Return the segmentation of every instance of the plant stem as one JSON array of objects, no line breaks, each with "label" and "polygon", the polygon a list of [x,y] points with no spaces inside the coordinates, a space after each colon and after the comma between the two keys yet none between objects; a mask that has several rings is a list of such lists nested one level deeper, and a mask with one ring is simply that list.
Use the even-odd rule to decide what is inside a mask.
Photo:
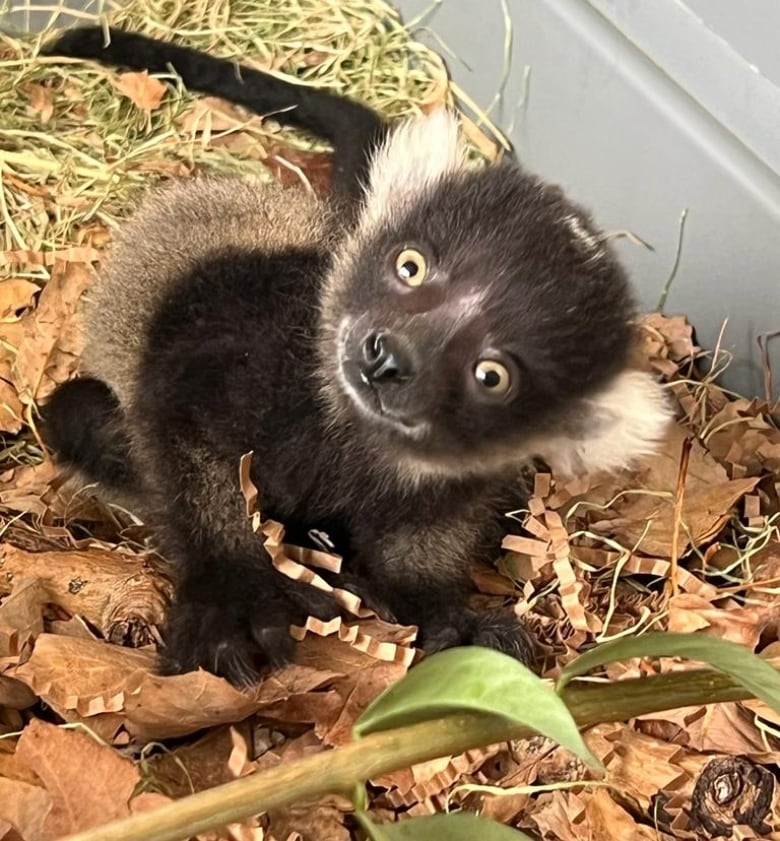
[{"label": "plant stem", "polygon": [[[370,735],[358,741],[197,793],[151,811],[72,835],[62,841],[178,841],[294,802],[334,793],[351,793],[357,783],[421,762],[500,742],[530,736],[529,729],[500,718],[474,714],[455,714]],[[639,715],[687,706],[747,699],[751,694],[720,672],[702,669],[607,683],[572,682],[562,694],[580,728],[603,722],[626,720]],[[778,669],[779,657],[770,663]]]}]

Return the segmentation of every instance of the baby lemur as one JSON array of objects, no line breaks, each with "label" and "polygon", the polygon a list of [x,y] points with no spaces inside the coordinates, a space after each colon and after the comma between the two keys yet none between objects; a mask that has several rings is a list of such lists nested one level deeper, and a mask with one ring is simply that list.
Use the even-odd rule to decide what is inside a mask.
[{"label": "baby lemur", "polygon": [[468,563],[498,550],[503,512],[520,504],[523,467],[538,456],[563,475],[621,466],[652,449],[670,415],[659,384],[629,364],[634,309],[624,273],[587,214],[555,188],[510,161],[483,168],[468,167],[456,116],[441,109],[388,128],[370,109],[341,97],[132,33],[87,28],[66,32],[46,52],[159,72],[175,69],[186,85],[324,136],[334,144],[334,186],[330,198],[248,177],[206,177],[176,181],[152,193],[119,232],[89,303],[82,377],[60,387],[44,410],[45,434],[58,459],[134,500],[178,574],[160,656],[166,673],[204,667],[240,685],[253,682],[264,667],[283,663],[294,654],[288,627],[310,612],[326,617],[333,608],[325,597],[276,573],[246,516],[238,479],[239,457],[253,450],[252,473],[263,513],[297,530],[322,529],[332,536],[359,591],[402,623],[416,624],[427,651],[459,644],[487,645],[528,661],[533,647],[525,630],[511,617],[468,610]]}]

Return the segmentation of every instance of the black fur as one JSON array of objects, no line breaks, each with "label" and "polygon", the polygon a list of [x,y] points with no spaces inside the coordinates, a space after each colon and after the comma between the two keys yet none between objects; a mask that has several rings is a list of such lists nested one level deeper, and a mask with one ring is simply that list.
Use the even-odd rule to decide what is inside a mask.
[{"label": "black fur", "polygon": [[[239,84],[232,64],[113,29],[107,51],[100,30],[79,30],[62,36],[48,52],[88,57],[159,71],[173,64],[189,86],[261,109],[298,105],[284,118],[334,140],[342,195],[354,196],[347,214],[328,205],[313,211],[329,218],[305,247],[206,247],[202,231],[186,240],[194,255],[185,268],[168,269],[167,241],[182,233],[175,191],[139,212],[143,223],[120,242],[109,284],[137,285],[142,297],[156,280],[166,288],[143,331],[138,371],[120,406],[107,387],[88,379],[61,387],[47,409],[48,439],[62,461],[73,463],[97,478],[124,481],[115,462],[125,462],[136,486],[139,511],[153,527],[164,554],[179,565],[179,581],[167,624],[163,668],[175,672],[202,666],[241,684],[251,682],[264,665],[277,665],[293,654],[285,628],[310,612],[325,618],[335,611],[329,598],[276,574],[250,527],[238,487],[238,459],[249,450],[262,513],[283,522],[294,535],[315,527],[329,532],[346,558],[346,575],[368,602],[402,623],[418,624],[428,651],[459,644],[483,644],[530,662],[534,645],[512,617],[476,614],[467,609],[469,562],[497,552],[503,512],[520,506],[525,494],[522,471],[528,440],[562,440],[608,422],[586,402],[627,366],[633,306],[623,272],[589,227],[588,218],[557,191],[515,166],[446,173],[413,185],[417,200],[375,210],[359,191],[383,124],[368,110],[324,92],[293,86],[244,69]],[[511,373],[511,388],[503,397],[485,393],[475,380],[475,362],[500,361]],[[417,289],[398,281],[396,255],[412,246],[427,259],[428,280]],[[214,229],[227,229],[234,199],[215,189]],[[247,226],[264,217],[284,196],[273,192],[246,211]],[[89,398],[81,427],[75,403],[80,390]],[[104,367],[102,375],[110,384],[115,373]]]},{"label": "black fur", "polygon": [[241,105],[260,115],[274,115],[278,121],[305,130],[332,143],[334,148],[333,165],[334,189],[348,197],[356,197],[367,170],[368,154],[384,137],[387,129],[382,120],[370,109],[346,98],[304,85],[294,85],[257,70],[198,52],[189,48],[155,40],[143,35],[110,28],[108,44],[102,27],[84,27],[66,31],[41,51],[43,55],[95,59],[109,64],[157,73],[176,72],[188,88]]},{"label": "black fur", "polygon": [[[458,643],[475,643],[487,637],[484,622],[463,608],[468,589],[465,569],[453,569],[445,580],[421,567],[410,577],[376,554],[377,544],[403,527],[413,532],[441,519],[443,509],[461,519],[495,492],[490,483],[475,479],[467,493],[464,483],[413,492],[388,485],[386,474],[354,437],[328,431],[319,395],[314,299],[327,258],[317,253],[292,252],[282,255],[226,254],[203,264],[177,288],[156,317],[142,369],[137,403],[129,411],[129,422],[139,441],[137,452],[147,484],[144,507],[168,557],[184,560],[175,604],[170,615],[165,664],[169,670],[199,664],[235,679],[248,663],[277,662],[289,653],[289,646],[278,647],[285,614],[299,622],[308,611],[327,618],[335,612],[328,600],[273,575],[258,561],[259,545],[249,526],[240,494],[233,494],[233,507],[219,510],[219,527],[205,520],[204,497],[210,488],[234,485],[241,454],[254,449],[252,478],[260,489],[260,507],[267,516],[283,521],[294,534],[314,525],[325,527],[348,557],[353,589],[403,623],[422,622],[422,642],[430,651]],[[531,659],[531,642],[514,621],[505,621],[502,641],[492,634],[493,647],[518,650],[525,660]],[[472,557],[481,546],[471,542]]]}]

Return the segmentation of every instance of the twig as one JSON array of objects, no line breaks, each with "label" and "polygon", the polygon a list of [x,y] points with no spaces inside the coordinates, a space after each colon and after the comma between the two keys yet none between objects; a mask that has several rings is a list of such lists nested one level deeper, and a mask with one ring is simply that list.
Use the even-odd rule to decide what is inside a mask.
[{"label": "twig", "polygon": [[[356,784],[437,757],[456,755],[481,746],[530,736],[529,729],[499,718],[476,715],[447,715],[435,720],[410,725],[369,736],[351,744],[303,758],[277,768],[238,779],[135,816],[72,835],[62,841],[178,841],[298,801],[336,793],[350,793]],[[751,696],[722,672],[700,669],[632,679],[606,684],[581,682],[566,686],[563,697],[581,727],[612,721],[620,721],[652,712],[717,702],[738,701]],[[769,661],[776,668],[780,668],[780,657]]]},{"label": "twig", "polygon": [[780,331],[774,331],[772,332],[760,334],[756,339],[758,345],[761,352],[765,395],[765,399],[768,405],[772,407],[773,401],[773,377],[772,366],[769,351],[770,340],[780,337]]},{"label": "twig", "polygon": [[688,209],[686,208],[682,211],[679,223],[679,227],[678,240],[675,258],[670,274],[663,288],[657,307],[658,312],[663,313],[664,308],[674,280],[680,265],[683,243],[685,225],[688,213]]},{"label": "twig", "polygon": [[689,435],[684,440],[682,444],[673,511],[673,527],[671,544],[670,585],[672,596],[676,596],[678,592],[679,537],[682,520],[682,513],[686,481],[690,454],[692,446],[692,439]]}]

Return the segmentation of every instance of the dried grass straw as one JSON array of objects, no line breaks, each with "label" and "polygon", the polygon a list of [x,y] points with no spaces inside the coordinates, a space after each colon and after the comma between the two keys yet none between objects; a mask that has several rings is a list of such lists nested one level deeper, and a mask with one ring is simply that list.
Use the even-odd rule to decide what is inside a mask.
[{"label": "dried grass straw", "polygon": [[[3,251],[52,251],[80,242],[91,222],[111,227],[134,206],[137,192],[165,176],[200,168],[219,172],[264,171],[255,159],[224,145],[204,142],[197,120],[183,128],[180,117],[203,98],[180,89],[168,92],[158,108],[145,113],[113,87],[118,71],[95,64],[37,57],[38,48],[51,34],[51,27],[91,22],[114,25],[185,44],[308,84],[318,85],[368,103],[393,119],[453,102],[442,58],[412,38],[393,8],[380,0],[203,0],[153,1],[110,4],[105,15],[42,4],[19,7],[5,22],[5,28],[32,13],[50,18],[46,30],[35,36],[0,35],[0,213]],[[325,149],[297,132],[282,130],[272,120],[234,129],[248,131],[259,146],[282,142],[300,150]],[[48,278],[46,266],[4,265],[0,272],[44,280]]]}]

